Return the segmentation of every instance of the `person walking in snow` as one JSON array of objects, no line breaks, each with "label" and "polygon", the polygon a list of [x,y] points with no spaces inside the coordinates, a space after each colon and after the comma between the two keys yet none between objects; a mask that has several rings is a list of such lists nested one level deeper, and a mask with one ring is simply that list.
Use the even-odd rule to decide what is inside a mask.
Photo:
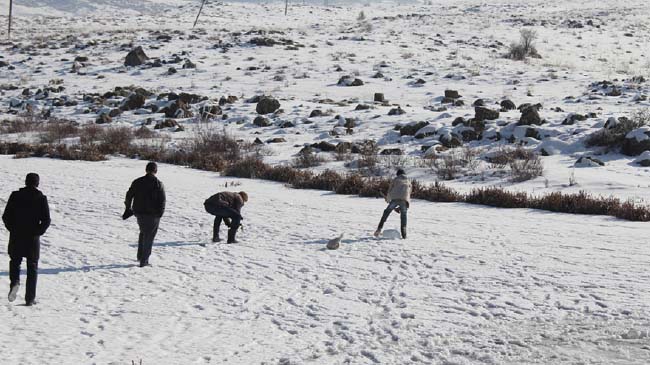
[{"label": "person walking in snow", "polygon": [[11,193],[2,217],[5,226],[10,233],[8,252],[10,257],[10,290],[7,298],[11,303],[16,299],[20,284],[20,272],[22,259],[26,257],[27,273],[27,282],[25,296],[26,306],[31,306],[35,303],[38,265],[40,254],[40,238],[47,230],[51,222],[47,198],[37,189],[41,178],[35,173],[28,173],[25,180],[25,187]]},{"label": "person walking in snow", "polygon": [[163,183],[156,177],[157,171],[157,165],[153,162],[149,162],[146,166],[146,175],[134,180],[126,194],[125,203],[125,211],[122,219],[126,219],[132,215],[136,216],[140,232],[138,243],[137,259],[140,263],[140,267],[150,266],[149,259],[152,250],[153,242],[157,233],[160,221],[165,211],[166,199]]},{"label": "person walking in snow", "polygon": [[395,210],[400,213],[401,227],[401,235],[404,240],[406,238],[407,216],[407,212],[410,205],[411,183],[406,176],[404,170],[400,168],[397,171],[397,176],[392,181],[389,188],[388,193],[385,197],[386,202],[389,203],[382,216],[377,229],[374,234],[375,238],[381,235],[383,227],[388,217],[393,210]]},{"label": "person walking in snow", "polygon": [[241,209],[248,200],[248,194],[242,191],[238,193],[225,191],[216,194],[205,200],[204,205],[206,211],[214,216],[213,235],[212,242],[220,242],[219,232],[222,219],[229,228],[228,233],[227,243],[237,243],[235,236],[243,218],[241,215]]}]

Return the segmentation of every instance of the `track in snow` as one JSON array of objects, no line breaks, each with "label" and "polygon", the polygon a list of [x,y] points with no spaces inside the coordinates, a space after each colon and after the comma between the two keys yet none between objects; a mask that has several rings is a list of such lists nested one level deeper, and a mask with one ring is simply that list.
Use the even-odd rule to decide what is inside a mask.
[{"label": "track in snow", "polygon": [[[384,207],[383,201],[313,191],[291,190],[276,183],[220,178],[216,174],[162,165],[159,174],[168,191],[168,208],[154,247],[151,268],[139,269],[135,264],[136,221],[121,221],[123,196],[131,181],[142,174],[145,162],[117,159],[101,163],[68,162],[45,159],[15,160],[0,156],[0,202],[4,206],[11,190],[19,187],[27,171],[41,173],[42,188],[52,204],[53,225],[43,240],[38,293],[39,306],[28,308],[8,303],[0,305],[0,352],[7,364],[80,363],[123,364],[143,358],[143,364],[263,363],[330,364],[351,363],[516,364],[529,363],[644,364],[650,362],[649,318],[648,225],[600,217],[576,216],[526,210],[503,210],[460,204],[437,204],[414,201],[409,212],[409,240],[376,240],[369,238]],[[232,189],[248,191],[252,200],[243,208],[245,231],[239,235],[240,245],[198,245],[210,238],[211,218],[202,208],[202,201],[234,180],[242,184]],[[343,231],[347,235],[338,251],[326,251],[325,242]],[[398,217],[390,216],[386,229],[397,228]],[[0,278],[8,286],[8,272],[2,268]],[[3,249],[0,262],[8,266],[8,258]],[[6,242],[8,234],[3,229],[0,239]]]}]

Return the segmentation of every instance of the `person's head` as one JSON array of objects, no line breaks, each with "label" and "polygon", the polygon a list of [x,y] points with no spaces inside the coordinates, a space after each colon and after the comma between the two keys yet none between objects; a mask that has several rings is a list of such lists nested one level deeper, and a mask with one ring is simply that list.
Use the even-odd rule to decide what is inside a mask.
[{"label": "person's head", "polygon": [[248,200],[248,194],[246,192],[242,191],[240,191],[239,194],[244,202],[247,202]]},{"label": "person's head", "polygon": [[33,187],[35,188],[39,186],[40,178],[38,174],[34,173],[28,173],[26,176],[25,181],[25,185],[28,187]]},{"label": "person's head", "polygon": [[146,173],[149,174],[156,174],[157,172],[157,164],[154,162],[149,162],[146,166]]},{"label": "person's head", "polygon": [[399,168],[396,173],[397,176],[401,176],[406,174],[405,173],[404,169],[400,168]]}]

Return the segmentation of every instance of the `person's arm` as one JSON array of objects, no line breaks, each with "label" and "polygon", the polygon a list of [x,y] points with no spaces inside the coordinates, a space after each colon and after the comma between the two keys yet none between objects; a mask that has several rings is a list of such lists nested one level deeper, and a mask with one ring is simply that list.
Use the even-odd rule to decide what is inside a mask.
[{"label": "person's arm", "polygon": [[391,190],[392,192],[394,185],[394,181],[396,180],[392,180],[390,184],[387,192],[384,196],[386,202],[389,203],[390,203],[391,199],[390,197],[391,195]]},{"label": "person's arm", "polygon": [[162,217],[165,211],[166,205],[166,196],[164,186],[162,182],[160,182],[159,189],[159,217]]},{"label": "person's arm", "polygon": [[131,210],[132,208],[132,202],[134,198],[135,194],[135,181],[133,181],[128,191],[127,191],[124,204],[125,204],[126,210]]},{"label": "person's arm", "polygon": [[43,235],[47,230],[50,226],[51,222],[49,207],[46,196],[43,196],[42,205],[41,203],[40,222],[39,230],[40,234],[38,235]]},{"label": "person's arm", "polygon": [[6,205],[2,218],[5,226],[7,230],[11,232],[13,228],[15,210],[14,193],[12,193]]}]

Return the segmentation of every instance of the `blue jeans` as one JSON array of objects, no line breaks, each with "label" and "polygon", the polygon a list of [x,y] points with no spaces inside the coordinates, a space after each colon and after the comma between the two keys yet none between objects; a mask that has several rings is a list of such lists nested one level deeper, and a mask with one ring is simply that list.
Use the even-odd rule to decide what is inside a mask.
[{"label": "blue jeans", "polygon": [[388,217],[393,210],[398,207],[400,208],[400,218],[401,228],[405,229],[407,225],[407,213],[409,205],[407,201],[403,200],[392,200],[384,211],[382,217],[378,226],[378,230],[382,230],[385,223]]}]

